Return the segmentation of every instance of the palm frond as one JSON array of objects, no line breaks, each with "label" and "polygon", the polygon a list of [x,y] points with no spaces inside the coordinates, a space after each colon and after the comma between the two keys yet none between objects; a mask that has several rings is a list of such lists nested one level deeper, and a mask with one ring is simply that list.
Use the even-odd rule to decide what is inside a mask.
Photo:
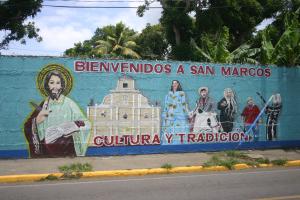
[{"label": "palm frond", "polygon": [[110,41],[115,44],[117,43],[117,39],[111,36],[107,36],[107,40]]},{"label": "palm frond", "polygon": [[141,56],[133,50],[129,48],[124,47],[122,50],[122,54],[128,56],[139,59],[141,58]]},{"label": "palm frond", "polygon": [[197,54],[198,54],[206,59],[207,59],[208,62],[211,62],[212,61],[212,57],[203,50],[200,48],[198,46],[194,40],[195,39],[191,39],[191,44],[193,48],[195,48]]},{"label": "palm frond", "polygon": [[137,47],[137,46],[136,42],[130,40],[130,41],[125,42],[124,45],[124,46],[129,48],[133,48]]}]

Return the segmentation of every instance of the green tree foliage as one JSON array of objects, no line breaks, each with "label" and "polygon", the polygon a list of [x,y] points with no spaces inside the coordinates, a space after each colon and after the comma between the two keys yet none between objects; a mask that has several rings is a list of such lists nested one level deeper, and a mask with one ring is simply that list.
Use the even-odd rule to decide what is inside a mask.
[{"label": "green tree foliage", "polygon": [[114,58],[140,58],[140,54],[135,51],[138,47],[135,41],[136,41],[137,34],[134,30],[130,29],[121,22],[114,25],[109,25],[102,28],[97,28],[93,37],[89,40],[87,40],[82,43],[76,43],[74,47],[66,50],[64,54],[67,56],[83,57]]},{"label": "green tree foliage", "polygon": [[[214,0],[198,0],[194,1],[184,0],[159,0],[163,8],[162,16],[159,25],[152,26],[148,25],[138,36],[135,31],[128,28],[123,24],[112,25],[97,29],[94,36],[89,40],[75,44],[75,47],[66,51],[66,55],[79,56],[114,57],[156,59],[162,59],[166,58],[180,60],[188,60],[224,63],[232,63],[273,64],[289,66],[299,65],[299,45],[299,23],[300,19],[299,12],[300,0],[226,0],[222,1]],[[265,19],[271,19],[275,21],[264,30],[257,33],[255,27]],[[139,16],[143,15],[145,10],[149,8],[151,2],[146,0],[144,5],[139,7],[137,12]],[[195,13],[195,17],[191,16]]]},{"label": "green tree foliage", "polygon": [[6,48],[9,43],[14,40],[19,41],[21,40],[21,43],[25,44],[25,37],[31,38],[35,38],[39,41],[43,40],[38,34],[39,29],[35,27],[34,22],[23,23],[29,17],[35,17],[38,12],[39,12],[42,5],[42,0],[9,0],[7,1],[0,1],[0,30],[5,32],[4,36],[0,42],[0,49]]},{"label": "green tree foliage", "polygon": [[[184,60],[188,60],[192,59],[192,53],[190,45],[190,41],[193,33],[193,19],[188,15],[193,9],[195,2],[188,0],[176,0],[172,1],[166,0],[159,0],[163,8],[162,16],[160,21],[166,33],[166,37],[171,46],[171,53],[170,57],[173,59]],[[145,5],[138,7],[137,14],[142,17],[144,13],[148,8],[151,2],[147,0],[145,0]]]},{"label": "green tree foliage", "polygon": [[93,48],[92,44],[89,40],[85,40],[87,41],[75,43],[73,48],[67,49],[64,53],[64,55],[74,57],[93,57]]},{"label": "green tree foliage", "polygon": [[[199,58],[194,54],[193,49],[190,45],[191,37],[201,46],[201,40],[206,37],[213,38],[218,37],[218,34],[222,29],[225,26],[229,28],[229,39],[227,47],[229,51],[233,51],[252,38],[255,27],[265,19],[276,16],[278,12],[282,10],[286,3],[286,0],[202,0],[197,0],[193,1],[187,0],[176,0],[172,1],[164,0],[159,0],[163,8],[162,16],[160,20],[161,24],[165,28],[167,40],[171,44],[172,50],[170,55],[172,59],[185,60],[196,60]],[[144,12],[150,7],[151,1],[145,0],[145,4],[138,9],[136,13],[140,16],[143,16]],[[195,17],[191,16],[195,13]]]},{"label": "green tree foliage", "polygon": [[261,47],[260,62],[263,64],[274,64],[287,66],[291,66],[300,65],[300,24],[299,20],[300,12],[300,8],[295,12],[286,12],[284,19],[284,24],[285,30],[279,38],[276,43],[272,42],[271,38],[270,36],[274,27],[272,24],[267,29],[262,32],[262,38]]},{"label": "green tree foliage", "polygon": [[159,24],[151,26],[150,24],[147,24],[146,28],[142,30],[137,39],[137,43],[139,47],[139,52],[143,59],[160,59],[160,60],[164,59],[168,52],[167,47],[168,49],[168,43],[166,40],[165,33],[161,25]]},{"label": "green tree foliage", "polygon": [[134,50],[138,47],[135,41],[136,37],[136,32],[132,30],[127,27],[121,22],[117,23],[115,27],[112,27],[111,32],[106,35],[105,39],[101,39],[96,41],[95,51],[96,55],[111,55],[114,57],[119,57],[119,56],[127,58],[135,58],[140,59],[140,55]]},{"label": "green tree foliage", "polygon": [[[298,0],[288,0],[287,2],[286,0],[284,6],[280,9],[276,16],[274,16],[274,21],[272,24],[272,25],[274,29],[272,35],[270,35],[271,39],[274,40],[278,39],[283,33],[286,29],[285,24],[285,19],[287,15],[292,15],[290,14],[295,13],[300,6],[300,1]],[[300,16],[298,16],[298,20],[300,21]]]},{"label": "green tree foliage", "polygon": [[165,29],[168,42],[170,43],[172,48],[170,57],[173,59],[184,60],[192,60],[192,53],[190,45],[190,41],[192,37],[193,31],[193,19],[189,16],[189,12],[192,11],[193,5],[194,7],[193,1],[187,0],[178,0],[172,1],[162,0],[161,2],[164,8],[162,14],[160,21],[162,25]]},{"label": "green tree foliage", "polygon": [[75,43],[73,48],[67,49],[64,53],[64,55],[68,56],[77,57],[95,57],[95,56],[99,57],[103,57],[105,55],[95,55],[96,53],[95,51],[96,41],[101,40],[105,40],[108,35],[112,35],[114,30],[114,27],[116,27],[112,25],[108,25],[101,28],[97,28],[95,32],[93,37],[89,40],[84,40],[86,41],[82,42]]},{"label": "green tree foliage", "polygon": [[211,38],[207,35],[202,37],[201,44],[202,48],[199,47],[193,39],[191,43],[195,51],[196,56],[201,60],[206,62],[223,63],[248,63],[255,64],[259,63],[253,57],[259,52],[259,48],[251,49],[249,44],[244,44],[239,47],[231,52],[228,50],[229,44],[229,30],[227,27],[223,27],[223,29],[218,33],[216,38]]},{"label": "green tree foliage", "polygon": [[[202,4],[196,7],[196,35],[200,36],[204,33],[213,34],[221,30],[224,25],[229,28],[231,46],[228,48],[233,49],[236,48],[250,39],[251,39],[256,26],[265,19],[275,16],[284,6],[285,0],[225,0],[221,1],[217,0],[208,0],[204,5]],[[205,5],[207,9],[204,9]]]}]

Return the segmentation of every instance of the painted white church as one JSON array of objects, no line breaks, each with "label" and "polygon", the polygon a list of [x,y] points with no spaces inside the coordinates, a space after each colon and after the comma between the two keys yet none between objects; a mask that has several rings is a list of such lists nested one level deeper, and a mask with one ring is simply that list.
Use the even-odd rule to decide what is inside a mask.
[{"label": "painted white church", "polygon": [[89,119],[92,123],[92,139],[98,136],[115,136],[132,135],[134,136],[144,134],[149,134],[152,136],[161,134],[160,133],[161,116],[160,118],[161,107],[152,105],[149,104],[147,97],[143,96],[139,90],[135,89],[135,81],[131,78],[127,77],[123,77],[118,80],[116,89],[110,91],[110,94],[105,96],[102,103],[98,105],[97,104],[88,106],[87,111],[87,115]]}]

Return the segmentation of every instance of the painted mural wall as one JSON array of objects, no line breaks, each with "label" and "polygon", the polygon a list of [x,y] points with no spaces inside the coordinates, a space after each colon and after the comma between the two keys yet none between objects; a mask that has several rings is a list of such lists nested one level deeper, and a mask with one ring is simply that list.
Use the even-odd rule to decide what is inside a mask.
[{"label": "painted mural wall", "polygon": [[26,157],[30,158],[45,157],[142,154],[151,153],[210,151],[234,149],[287,148],[300,146],[300,135],[298,124],[300,117],[300,67],[291,68],[270,66],[233,65],[205,63],[168,61],[120,60],[100,60],[53,57],[26,57],[0,56],[0,79],[1,83],[0,108],[1,112],[0,127],[0,158],[15,157]]}]

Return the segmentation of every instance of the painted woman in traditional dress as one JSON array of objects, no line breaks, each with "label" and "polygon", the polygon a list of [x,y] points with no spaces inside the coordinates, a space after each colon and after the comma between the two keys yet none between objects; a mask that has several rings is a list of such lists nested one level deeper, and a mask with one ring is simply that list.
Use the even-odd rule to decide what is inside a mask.
[{"label": "painted woman in traditional dress", "polygon": [[167,95],[166,94],[164,105],[164,109],[162,115],[162,144],[182,144],[186,143],[186,136],[189,132],[188,113],[188,106],[186,100],[186,96],[182,89],[180,82],[177,80],[173,80],[172,83],[171,88]]}]

